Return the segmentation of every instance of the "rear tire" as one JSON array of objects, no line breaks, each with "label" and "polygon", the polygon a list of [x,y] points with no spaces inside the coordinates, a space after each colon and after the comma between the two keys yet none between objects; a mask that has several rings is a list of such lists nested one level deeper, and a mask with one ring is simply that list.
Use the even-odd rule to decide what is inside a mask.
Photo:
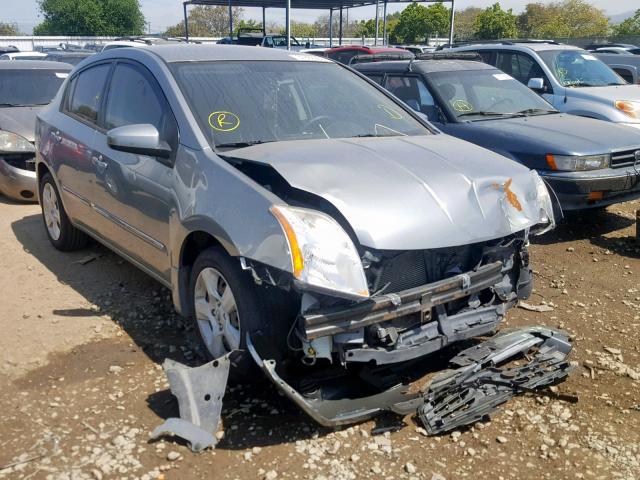
[{"label": "rear tire", "polygon": [[46,173],[42,178],[39,187],[40,202],[42,210],[42,214],[46,232],[49,239],[53,246],[58,250],[67,252],[82,249],[87,245],[89,239],[87,235],[72,225],[61,201],[59,193],[55,183],[50,173]]},{"label": "rear tire", "polygon": [[297,310],[296,303],[279,288],[256,285],[250,273],[241,269],[236,258],[231,257],[220,247],[211,247],[200,253],[192,268],[189,286],[189,303],[196,332],[204,354],[211,360],[232,351],[230,378],[238,382],[254,381],[257,367],[246,347],[246,334],[259,335],[281,355],[286,354],[286,335]]}]

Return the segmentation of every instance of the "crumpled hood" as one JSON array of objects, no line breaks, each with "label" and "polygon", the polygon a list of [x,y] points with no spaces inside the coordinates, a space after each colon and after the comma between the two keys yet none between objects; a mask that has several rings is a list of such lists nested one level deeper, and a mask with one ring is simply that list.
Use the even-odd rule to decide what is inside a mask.
[{"label": "crumpled hood", "polygon": [[502,151],[536,153],[543,155],[548,153],[568,155],[589,155],[609,153],[614,150],[622,150],[640,147],[640,130],[636,132],[624,126],[605,121],[565,114],[551,114],[549,115],[537,115],[519,118],[511,118],[488,120],[458,124],[451,124],[451,134],[457,131],[469,130],[470,134],[463,137],[469,140],[480,140],[482,144],[499,146]]},{"label": "crumpled hood", "polygon": [[377,249],[396,250],[423,249],[462,245],[502,237],[538,224],[540,216],[537,188],[537,173],[492,152],[444,134],[431,136],[314,140],[269,143],[226,152],[224,156],[269,164],[294,187],[321,196],[333,204],[349,222],[362,245]]},{"label": "crumpled hood", "polygon": [[42,109],[41,105],[34,107],[14,107],[0,108],[0,130],[8,131],[22,136],[31,142],[35,142],[35,128],[37,115]]}]

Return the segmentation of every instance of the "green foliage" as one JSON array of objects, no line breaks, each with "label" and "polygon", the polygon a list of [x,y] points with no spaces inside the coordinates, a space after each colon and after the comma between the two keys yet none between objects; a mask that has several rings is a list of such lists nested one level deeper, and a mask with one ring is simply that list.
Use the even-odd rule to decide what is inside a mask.
[{"label": "green foliage", "polygon": [[34,35],[77,35],[100,36],[139,35],[144,32],[145,19],[140,9],[139,0],[39,0],[39,8],[44,18],[43,22],[34,28]]},{"label": "green foliage", "polygon": [[15,24],[0,22],[0,36],[16,36],[21,34],[18,30],[17,26]]},{"label": "green foliage", "polygon": [[632,35],[640,35],[640,9],[638,9],[633,16],[626,19],[622,22],[614,27],[613,31],[615,35],[619,36]]},{"label": "green foliage", "polygon": [[[317,36],[316,31],[315,25],[303,22],[298,22],[292,20],[290,25],[291,31],[291,35],[295,37],[304,38],[313,37]],[[283,27],[280,31],[281,34],[286,34],[286,27]]]},{"label": "green foliage", "polygon": [[517,17],[513,14],[512,9],[506,11],[501,8],[499,3],[496,3],[485,9],[476,17],[475,24],[475,37],[482,39],[514,38],[518,36]]},{"label": "green foliage", "polygon": [[592,6],[584,0],[565,0],[544,5],[539,3],[531,3],[526,6],[525,10],[518,18],[518,25],[522,36],[532,38],[552,38],[602,36],[607,35],[609,27],[608,20],[604,12]]},{"label": "green foliage", "polygon": [[[194,37],[229,36],[229,18],[228,7],[224,6],[194,6],[188,12],[189,36]],[[172,37],[185,37],[184,21],[182,21],[164,31],[164,35]],[[234,26],[239,25],[243,14],[243,8],[233,8],[232,11],[233,22]]]},{"label": "green foliage", "polygon": [[454,37],[461,40],[474,38],[475,34],[475,24],[477,16],[482,12],[482,9],[477,7],[468,7],[463,10],[457,12],[456,10],[454,24]]},{"label": "green foliage", "polygon": [[442,3],[438,2],[428,7],[416,3],[412,3],[405,8],[401,13],[398,22],[393,31],[393,36],[402,42],[409,43],[425,40],[432,35],[447,35],[449,28],[449,19],[450,11]]}]

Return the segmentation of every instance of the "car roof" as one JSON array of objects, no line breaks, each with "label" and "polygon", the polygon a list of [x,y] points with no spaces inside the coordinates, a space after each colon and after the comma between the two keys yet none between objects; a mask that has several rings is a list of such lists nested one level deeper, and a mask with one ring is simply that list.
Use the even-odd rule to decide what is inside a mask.
[{"label": "car roof", "polygon": [[[483,70],[496,70],[498,69],[481,61],[470,60],[436,59],[438,60],[431,59],[427,60],[415,60],[411,62],[412,72],[430,73],[456,71]],[[402,61],[392,61],[363,63],[352,65],[352,67],[359,71],[376,72],[406,72],[410,61],[400,60]]]},{"label": "car roof", "polygon": [[555,43],[535,42],[526,42],[518,43],[520,42],[498,43],[485,43],[479,42],[465,45],[451,49],[452,51],[473,49],[479,47],[486,49],[508,50],[514,47],[524,48],[536,51],[567,50],[583,50],[582,48],[571,45]]},{"label": "car roof", "polygon": [[53,51],[47,53],[46,56],[58,56],[62,57],[81,56],[89,56],[94,54],[97,52],[89,51]]},{"label": "car roof", "polygon": [[369,52],[374,53],[382,53],[395,52],[402,51],[402,48],[388,47],[381,47],[361,45],[350,45],[344,46],[333,47],[327,50],[327,53],[331,53],[340,51],[351,50],[357,50]]},{"label": "car roof", "polygon": [[71,70],[73,66],[62,62],[39,60],[22,60],[13,62],[7,61],[0,61],[0,70],[32,70],[36,69],[53,70]]},{"label": "car roof", "polygon": [[[164,45],[152,45],[140,50],[154,54],[168,63],[181,62],[226,61],[291,61],[302,60],[320,62],[328,62],[329,60],[313,55],[279,49],[250,46],[215,44],[168,44]],[[125,49],[113,49],[100,54],[97,58],[126,55]]]}]

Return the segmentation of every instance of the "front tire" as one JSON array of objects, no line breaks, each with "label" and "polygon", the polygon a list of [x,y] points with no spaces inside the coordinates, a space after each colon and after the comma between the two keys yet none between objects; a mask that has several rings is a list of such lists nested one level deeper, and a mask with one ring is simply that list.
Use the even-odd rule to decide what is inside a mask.
[{"label": "front tire", "polygon": [[46,173],[41,180],[39,187],[40,202],[42,210],[43,219],[48,238],[54,247],[61,251],[74,251],[85,247],[88,242],[88,236],[83,232],[74,227],[70,221],[61,201],[57,187],[50,173]]}]

